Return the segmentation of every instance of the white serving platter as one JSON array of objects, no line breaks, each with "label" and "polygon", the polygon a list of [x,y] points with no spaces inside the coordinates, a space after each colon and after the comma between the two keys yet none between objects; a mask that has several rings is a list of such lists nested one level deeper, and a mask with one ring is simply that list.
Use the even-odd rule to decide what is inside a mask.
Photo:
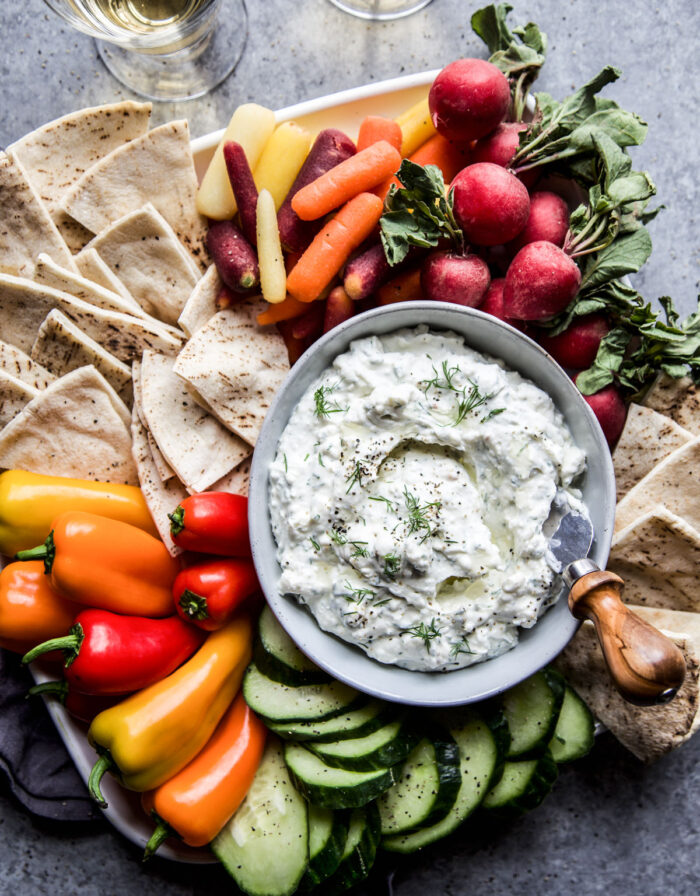
[{"label": "white serving platter", "polygon": [[[275,119],[279,122],[293,120],[314,132],[326,127],[338,127],[354,139],[360,123],[365,116],[372,114],[395,117],[423,98],[438,70],[433,70],[387,80],[306,101],[277,111]],[[113,778],[106,774],[101,788],[109,806],[102,813],[120,833],[142,850],[145,846],[153,830],[153,825],[140,808],[139,796],[122,789]],[[47,709],[80,775],[86,783],[97,755],[86,738],[87,727],[73,720],[57,700],[46,698]],[[158,857],[188,863],[212,863],[217,861],[207,849],[192,849],[171,839],[159,848]],[[224,129],[193,139],[192,146],[197,174],[201,178]],[[54,678],[33,663],[31,670],[37,684]]]}]

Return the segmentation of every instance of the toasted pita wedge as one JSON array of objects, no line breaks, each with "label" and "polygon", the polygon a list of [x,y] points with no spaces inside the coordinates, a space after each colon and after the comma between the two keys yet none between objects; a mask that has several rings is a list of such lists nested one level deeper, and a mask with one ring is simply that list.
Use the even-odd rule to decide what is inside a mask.
[{"label": "toasted pita wedge", "polygon": [[685,633],[664,631],[684,652],[687,668],[685,681],[674,698],[668,704],[651,707],[639,707],[625,701],[618,693],[610,679],[592,622],[584,622],[577,634],[555,661],[556,666],[589,707],[593,713],[627,749],[643,762],[652,762],[689,739],[698,726],[700,647],[694,638]]},{"label": "toasted pita wedge", "polygon": [[51,310],[59,309],[87,334],[120,360],[127,364],[149,347],[168,354],[178,351],[182,344],[181,340],[171,333],[171,328],[152,319],[141,319],[129,315],[97,308],[58,290],[38,284],[30,280],[0,273],[0,329],[5,339],[27,353],[30,352],[41,325]]},{"label": "toasted pita wedge", "polygon": [[211,491],[219,491],[246,496],[248,495],[251,463],[253,457],[248,457],[243,461],[229,473],[216,482],[211,487]]},{"label": "toasted pita wedge", "polygon": [[192,290],[200,277],[199,269],[185,250],[168,223],[150,203],[115,221],[92,240],[88,247],[96,249],[102,259],[120,278],[134,298],[146,312],[167,323],[175,324]]},{"label": "toasted pita wedge", "polygon": [[[630,609],[646,621],[662,631],[681,632],[693,638],[696,644],[700,645],[700,613],[638,605],[630,605]],[[696,727],[700,725],[700,712],[696,718]]]},{"label": "toasted pita wedge", "polygon": [[86,247],[73,259],[83,277],[118,294],[126,301],[140,307],[123,283],[101,258],[95,249]]},{"label": "toasted pita wedge", "polygon": [[617,505],[615,523],[615,533],[619,532],[659,503],[664,505],[694,528],[700,531],[700,436],[669,454],[629,491]]},{"label": "toasted pita wedge", "polygon": [[23,382],[32,388],[40,391],[48,386],[56,377],[40,364],[15,346],[4,342],[0,341],[0,370]]},{"label": "toasted pita wedge", "polygon": [[214,417],[194,402],[181,379],[173,371],[173,359],[148,350],[142,357],[140,380],[142,407],[148,428],[165,458],[190,493],[202,492],[231,470],[250,454],[250,447],[241,439],[229,431]]},{"label": "toasted pita wedge", "polygon": [[135,404],[132,413],[131,431],[133,442],[133,457],[137,468],[140,485],[150,512],[162,540],[172,555],[177,557],[183,550],[173,543],[170,533],[170,522],[168,515],[188,496],[188,492],[175,476],[166,483],[161,480],[150,452],[146,430],[141,421]]},{"label": "toasted pita wedge", "polygon": [[631,403],[629,407],[625,427],[613,453],[613,463],[615,471],[618,501],[657,464],[670,453],[693,439],[693,433],[684,429],[668,417],[650,408]]},{"label": "toasted pita wedge", "polygon": [[36,258],[40,252],[45,252],[59,264],[71,270],[77,270],[67,246],[39,197],[29,182],[20,162],[0,151],[0,208],[2,212],[2,226],[0,230],[0,271],[30,278],[34,276]]},{"label": "toasted pita wedge", "polygon": [[62,209],[94,233],[99,233],[121,217],[151,202],[173,229],[182,243],[192,254],[203,270],[207,263],[205,219],[196,211],[197,183],[187,121],[174,121],[158,127],[114,150],[91,167],[65,195],[61,204]]},{"label": "toasted pita wedge", "polygon": [[151,454],[159,475],[161,479],[164,483],[171,479],[175,476],[175,472],[164,457],[151,433],[148,429],[148,425],[143,410],[143,405],[141,387],[141,362],[135,359],[132,364],[132,382],[134,398],[134,406],[137,412],[142,425],[146,433]]},{"label": "toasted pita wedge", "polygon": [[219,312],[192,337],[178,356],[174,370],[196,390],[220,420],[230,429],[250,444],[254,446],[268,408],[289,369],[288,356],[283,339],[275,329],[262,329],[257,323],[257,315],[265,304],[257,298],[246,300],[230,309]]},{"label": "toasted pita wedge", "polygon": [[625,582],[623,597],[626,602],[670,609],[700,612],[700,591],[698,587],[698,572],[700,568],[700,532],[662,505],[658,505],[614,535],[607,568],[622,577]]},{"label": "toasted pita wedge", "polygon": [[0,426],[4,426],[12,420],[29,402],[40,394],[40,390],[0,369]]},{"label": "toasted pita wedge", "polygon": [[696,435],[700,435],[700,394],[697,387],[689,377],[675,380],[665,374],[661,374],[645,396],[643,404],[670,417],[678,424]]},{"label": "toasted pita wedge", "polygon": [[101,345],[81,331],[75,324],[60,311],[52,310],[41,326],[31,350],[31,356],[54,374],[60,376],[80,367],[92,365],[103,375],[127,406],[131,406],[133,399],[131,369],[108,352]]},{"label": "toasted pita wedge", "polygon": [[211,265],[193,289],[184,306],[178,320],[179,325],[187,335],[191,336],[214,316],[217,312],[216,301],[222,286],[222,282],[214,265]]},{"label": "toasted pita wedge", "polygon": [[95,283],[84,277],[60,267],[46,253],[41,253],[37,259],[34,280],[39,283],[69,294],[89,304],[102,308],[139,317],[145,317],[143,309],[133,298],[125,299],[119,294]]},{"label": "toasted pita wedge", "polygon": [[39,473],[95,480],[136,484],[138,479],[131,453],[131,437],[127,424],[128,412],[114,391],[94,367],[82,367],[56,380],[31,401],[0,433],[0,456],[3,468],[16,468]]}]

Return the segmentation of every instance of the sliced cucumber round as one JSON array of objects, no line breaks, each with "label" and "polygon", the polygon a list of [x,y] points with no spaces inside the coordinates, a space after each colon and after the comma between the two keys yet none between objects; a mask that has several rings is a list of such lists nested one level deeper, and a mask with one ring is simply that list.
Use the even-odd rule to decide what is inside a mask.
[{"label": "sliced cucumber round", "polygon": [[358,702],[364,700],[357,691],[338,681],[332,681],[326,684],[307,685],[291,687],[266,677],[253,662],[246,671],[243,684],[243,693],[248,706],[267,721],[274,722],[321,720],[337,715],[348,709]]},{"label": "sliced cucumber round", "polygon": [[401,778],[376,801],[380,814],[382,835],[386,837],[415,830],[420,827],[429,826],[444,818],[454,803],[461,784],[460,758],[457,744],[448,732],[444,731],[422,740],[409,755],[403,768]]},{"label": "sliced cucumber round", "polygon": [[293,785],[285,763],[280,742],[275,738],[270,738],[252,784],[241,806],[224,828],[211,843],[212,851],[222,863],[239,888],[251,896],[289,896],[294,893],[306,869],[308,860],[308,825],[306,804]]},{"label": "sliced cucumber round", "polygon": [[554,732],[549,744],[549,749],[555,761],[560,764],[572,761],[588,754],[592,748],[595,740],[595,725],[593,716],[585,703],[573,689],[567,685],[562,705]]},{"label": "sliced cucumber round", "polygon": [[380,820],[376,804],[371,803],[365,807],[355,809],[351,814],[346,844],[340,864],[334,875],[324,884],[323,891],[324,896],[334,896],[349,889],[366,878],[369,874],[374,863],[380,839]]},{"label": "sliced cucumber round", "polygon": [[272,680],[291,686],[326,683],[330,681],[330,677],[311,661],[297,646],[277,620],[270,608],[266,605],[261,613],[258,625],[258,639],[254,648],[254,661],[261,672]]},{"label": "sliced cucumber round", "polygon": [[292,778],[297,788],[310,803],[332,809],[353,808],[363,806],[373,800],[391,786],[399,776],[399,771],[391,767],[367,772],[350,771],[331,767],[309,750],[297,743],[288,742],[285,747],[285,759]]},{"label": "sliced cucumber round", "polygon": [[559,674],[550,669],[543,669],[526,679],[507,691],[501,696],[500,703],[507,720],[510,733],[510,747],[507,759],[523,758],[544,751],[549,743],[555,728],[563,700],[565,688],[565,683]]},{"label": "sliced cucumber round", "polygon": [[344,739],[328,743],[307,743],[308,748],[317,755],[329,766],[354,771],[369,771],[383,769],[404,761],[416,742],[416,737],[408,728],[403,720],[399,719],[389,723],[376,731],[361,737]]},{"label": "sliced cucumber round", "polygon": [[354,709],[350,709],[326,719],[295,722],[268,722],[268,727],[285,739],[296,741],[331,742],[347,738],[361,737],[381,728],[390,721],[386,705],[375,700],[371,700]]},{"label": "sliced cucumber round", "polygon": [[302,890],[312,889],[335,873],[339,866],[343,855],[348,833],[348,816],[346,812],[332,810],[308,804],[309,840],[309,864],[300,886]]},{"label": "sliced cucumber round", "polygon": [[483,808],[493,811],[497,811],[502,814],[519,814],[537,808],[550,791],[558,775],[557,765],[548,750],[540,756],[532,759],[506,762],[499,782],[489,792],[484,799]]},{"label": "sliced cucumber round", "polygon": [[442,819],[434,824],[422,826],[417,831],[386,837],[383,841],[384,849],[401,853],[410,853],[438,840],[455,830],[479,805],[490,788],[494,773],[499,764],[499,748],[493,733],[484,720],[475,711],[467,712],[461,724],[450,726],[450,732],[459,747],[461,783],[453,805]]}]

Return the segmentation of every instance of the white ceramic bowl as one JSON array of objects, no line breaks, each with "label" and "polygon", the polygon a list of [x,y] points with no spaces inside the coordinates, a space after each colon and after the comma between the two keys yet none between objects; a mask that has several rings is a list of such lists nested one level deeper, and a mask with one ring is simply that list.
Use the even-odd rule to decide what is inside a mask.
[{"label": "white ceramic bowl", "polygon": [[569,612],[564,593],[553,607],[544,613],[532,629],[522,631],[518,645],[501,656],[455,671],[436,673],[410,671],[371,659],[360,649],[322,630],[309,611],[293,598],[281,595],[278,586],[281,573],[268,511],[269,469],[290,414],[309,385],[357,338],[386,333],[408,326],[427,324],[431,329],[456,331],[475,350],[500,359],[548,393],[563,414],[577,444],[587,453],[587,469],[581,488],[597,535],[589,555],[603,568],[607,560],[612,536],[615,507],[615,482],[609,449],[594,415],[566,373],[537,344],[513,328],[480,311],[447,303],[411,302],[370,310],[346,322],[321,338],[296,362],[267,414],[253,457],[249,497],[249,521],[253,557],[263,591],[274,614],[302,651],[333,676],[371,695],[392,701],[423,706],[449,706],[481,700],[505,690],[547,664],[565,647],[579,625]]}]

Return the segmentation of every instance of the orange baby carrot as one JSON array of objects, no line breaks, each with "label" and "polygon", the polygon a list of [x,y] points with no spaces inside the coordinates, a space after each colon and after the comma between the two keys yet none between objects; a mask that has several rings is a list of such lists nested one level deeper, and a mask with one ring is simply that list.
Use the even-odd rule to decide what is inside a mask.
[{"label": "orange baby carrot", "polygon": [[437,166],[442,172],[445,183],[449,184],[459,171],[469,163],[469,155],[468,146],[456,144],[448,140],[440,134],[436,134],[423,144],[411,155],[410,160],[423,166],[430,164]]},{"label": "orange baby carrot", "polygon": [[400,152],[384,140],[380,140],[340,163],[297,192],[292,199],[292,210],[303,220],[314,220],[327,214],[360,193],[370,190],[382,182],[399,167],[401,160]]},{"label": "orange baby carrot", "polygon": [[403,272],[379,288],[376,293],[378,304],[382,306],[395,303],[422,299],[423,295],[420,280],[420,267]]},{"label": "orange baby carrot", "polygon": [[362,192],[350,199],[321,229],[289,274],[287,280],[287,291],[296,299],[302,302],[310,302],[320,297],[353,251],[371,234],[380,219],[383,209],[383,202],[372,193]]},{"label": "orange baby carrot", "polygon": [[385,140],[400,151],[403,137],[401,127],[396,121],[379,116],[368,115],[360,124],[356,146],[359,152],[374,143]]},{"label": "orange baby carrot", "polygon": [[299,316],[308,310],[306,304],[298,301],[291,296],[288,295],[282,302],[272,305],[257,316],[258,323],[262,326],[273,324]]}]

